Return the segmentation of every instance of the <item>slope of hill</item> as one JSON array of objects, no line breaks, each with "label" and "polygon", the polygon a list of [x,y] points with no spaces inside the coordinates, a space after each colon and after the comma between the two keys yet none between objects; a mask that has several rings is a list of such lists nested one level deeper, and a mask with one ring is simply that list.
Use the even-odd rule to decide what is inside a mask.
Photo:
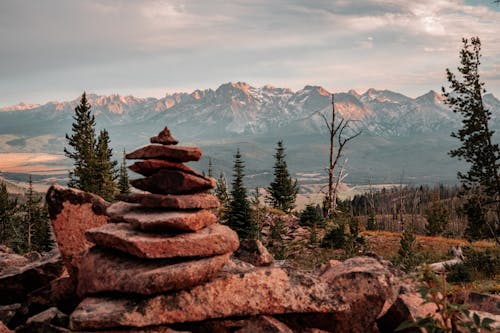
[{"label": "slope of hill", "polygon": [[[162,98],[140,98],[116,95],[107,96],[87,95],[95,113],[98,128],[108,128],[115,151],[129,150],[146,143],[150,135],[168,125],[182,143],[201,145],[205,151],[204,168],[209,155],[213,159],[215,167],[230,173],[232,155],[237,147],[241,148],[247,163],[247,173],[252,175],[251,182],[257,184],[266,182],[272,175],[272,156],[275,143],[280,139],[284,139],[292,172],[323,173],[326,163],[328,146],[324,121],[320,114],[331,111],[331,93],[319,86],[306,86],[298,91],[268,86],[258,88],[240,82],[223,84],[216,89],[197,90],[191,93],[168,94]],[[351,182],[362,183],[370,179],[382,182],[398,181],[403,171],[417,182],[453,181],[460,164],[447,156],[446,152],[458,143],[449,134],[460,125],[460,118],[445,106],[441,96],[432,91],[414,99],[392,91],[370,89],[362,94],[352,91],[335,94],[336,108],[344,118],[354,120],[351,124],[354,130],[362,130],[363,134],[346,151]],[[50,102],[43,105],[22,104],[0,108],[0,152],[36,152],[61,153],[65,144],[64,134],[70,132],[74,107],[79,102],[75,100],[66,102]],[[489,93],[483,100],[492,112],[493,129],[500,129],[500,101]]]}]

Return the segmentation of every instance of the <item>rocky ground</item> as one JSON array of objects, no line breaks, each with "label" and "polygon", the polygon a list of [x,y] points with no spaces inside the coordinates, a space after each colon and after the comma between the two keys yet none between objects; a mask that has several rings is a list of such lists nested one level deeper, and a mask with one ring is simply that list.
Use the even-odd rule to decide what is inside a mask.
[{"label": "rocky ground", "polygon": [[[312,271],[294,269],[284,261],[276,261],[258,240],[240,240],[233,230],[219,223],[212,210],[218,208],[219,202],[205,191],[213,186],[212,179],[206,178],[187,168],[183,162],[200,159],[201,152],[194,148],[185,149],[177,144],[168,131],[164,131],[151,139],[152,144],[132,153],[127,157],[145,159],[132,166],[145,177],[134,184],[151,193],[124,195],[119,202],[111,204],[92,194],[54,185],[48,190],[47,199],[57,246],[51,253],[20,256],[5,247],[0,248],[0,332],[286,332],[391,332],[402,322],[435,313],[437,309],[433,304],[423,304],[423,300],[416,292],[415,284],[405,279],[402,273],[389,262],[374,255],[352,258],[342,262],[332,260]],[[500,314],[500,298],[491,295],[465,294],[457,301],[466,302],[482,316],[497,318]]]}]

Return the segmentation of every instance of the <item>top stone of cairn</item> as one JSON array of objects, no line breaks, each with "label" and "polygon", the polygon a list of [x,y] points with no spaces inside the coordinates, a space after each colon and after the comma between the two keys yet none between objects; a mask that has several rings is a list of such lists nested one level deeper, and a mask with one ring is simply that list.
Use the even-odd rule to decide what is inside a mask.
[{"label": "top stone of cairn", "polygon": [[172,137],[170,130],[166,126],[158,135],[150,138],[150,142],[152,143],[156,143],[166,145],[174,145],[178,144],[178,140]]}]

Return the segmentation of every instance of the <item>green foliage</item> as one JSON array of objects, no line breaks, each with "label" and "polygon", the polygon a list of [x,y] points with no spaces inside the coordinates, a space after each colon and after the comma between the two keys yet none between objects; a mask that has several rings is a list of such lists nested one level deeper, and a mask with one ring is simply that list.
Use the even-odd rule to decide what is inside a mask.
[{"label": "green foliage", "polygon": [[344,249],[346,259],[360,254],[363,250],[365,243],[364,237],[359,234],[359,224],[357,220],[351,217],[341,213],[337,218],[337,223],[326,233],[321,242],[321,247],[325,248]]},{"label": "green foliage", "polygon": [[464,283],[472,282],[472,274],[470,266],[467,265],[463,263],[459,263],[448,267],[446,267],[447,274],[446,278],[447,282],[454,283]]},{"label": "green foliage", "polygon": [[261,203],[261,195],[257,186],[253,192],[253,196],[250,203],[251,203],[251,217],[253,222],[256,226],[257,232],[257,239],[261,240],[261,231],[263,227],[265,218],[265,213],[266,209],[265,208]]},{"label": "green foliage", "polygon": [[450,84],[450,91],[443,90],[445,101],[455,113],[460,113],[463,117],[462,123],[463,127],[456,132],[452,132],[452,137],[459,139],[461,143],[460,147],[450,151],[449,155],[470,163],[470,169],[465,173],[459,172],[458,177],[466,190],[478,190],[491,199],[486,202],[490,202],[489,209],[497,214],[497,218],[490,221],[482,220],[489,225],[490,236],[495,236],[500,229],[500,223],[498,219],[500,215],[500,209],[498,199],[500,195],[500,181],[499,168],[500,150],[498,145],[491,142],[494,131],[490,130],[489,123],[491,119],[491,113],[483,104],[484,83],[480,81],[479,71],[481,44],[479,37],[474,37],[469,40],[464,37],[463,42],[463,47],[460,53],[461,65],[457,68],[461,76],[460,80],[447,68],[447,78]]},{"label": "green foliage", "polygon": [[470,241],[473,241],[483,239],[489,237],[490,234],[485,214],[486,214],[486,210],[484,209],[480,198],[476,196],[471,196],[464,205],[463,208],[467,217],[467,226],[464,233],[465,237]]},{"label": "green foliage", "polygon": [[282,141],[278,141],[276,149],[274,171],[274,180],[267,189],[269,194],[268,201],[274,208],[280,209],[286,212],[290,212],[295,206],[295,202],[298,191],[297,181],[292,179],[288,171],[287,164],[285,160],[285,149]]},{"label": "green foliage", "polygon": [[326,248],[341,249],[343,248],[345,244],[346,236],[345,225],[343,224],[338,224],[340,225],[335,225],[326,233],[321,242],[321,247]]},{"label": "green foliage", "polygon": [[50,229],[48,211],[47,206],[42,204],[42,197],[34,193],[32,182],[30,177],[28,190],[25,194],[26,198],[26,202],[22,204],[18,205],[16,201],[8,199],[5,183],[0,185],[0,220],[5,227],[0,242],[8,246],[18,253],[23,253],[33,251],[42,252],[49,251],[53,246]]},{"label": "green foliage", "polygon": [[91,111],[91,107],[87,100],[85,92],[83,94],[80,103],[75,109],[74,122],[72,125],[72,135],[65,134],[70,148],[64,148],[65,155],[74,160],[74,168],[69,174],[69,179],[68,186],[99,195],[108,200],[112,200],[117,190],[117,185],[115,181],[117,177],[116,165],[117,161],[111,161],[112,151],[109,147],[109,133],[105,130],[101,131],[98,138],[96,140],[95,125],[95,119]]},{"label": "green foliage", "polygon": [[125,148],[123,151],[123,156],[122,161],[120,165],[119,174],[118,187],[120,194],[126,194],[130,193],[130,188],[128,174],[125,155],[126,155]]},{"label": "green foliage", "polygon": [[475,275],[479,277],[490,278],[495,278],[500,272],[500,247],[490,248],[483,250],[475,250],[469,247],[463,248],[465,260],[464,263]]},{"label": "green foliage", "polygon": [[448,288],[446,282],[446,276],[442,275],[440,279],[433,273],[429,266],[425,266],[420,274],[419,281],[419,291],[425,303],[431,303],[436,306],[437,311],[424,317],[417,317],[415,321],[407,321],[402,323],[396,328],[395,332],[404,332],[422,329],[425,333],[449,333],[456,332],[458,327],[462,327],[461,332],[466,332],[477,333],[492,330],[491,326],[494,322],[491,318],[485,318],[481,319],[476,313],[472,314],[464,305],[452,303],[448,301]]},{"label": "green foliage", "polygon": [[226,208],[229,207],[229,201],[230,203],[229,197],[226,178],[223,172],[221,172],[219,178],[218,178],[216,183],[215,194],[224,209],[228,209]]},{"label": "green foliage", "polygon": [[400,265],[404,271],[408,272],[414,269],[420,262],[419,256],[417,253],[417,244],[415,231],[413,225],[408,225],[405,229],[401,237],[400,242],[400,247],[398,251],[398,257],[397,261]]},{"label": "green foliage", "polygon": [[213,159],[209,158],[208,165],[208,171],[207,176],[209,177],[213,177],[213,169],[212,160]]},{"label": "green foliage", "polygon": [[111,161],[112,155],[112,150],[109,146],[110,141],[108,132],[105,130],[101,130],[98,138],[96,150],[94,171],[94,175],[97,181],[97,188],[94,193],[101,196],[103,198],[108,201],[112,201],[118,190],[116,182],[117,176],[117,171],[116,169],[117,161]]},{"label": "green foliage", "polygon": [[300,214],[300,218],[299,221],[300,225],[312,227],[313,225],[316,226],[323,227],[325,224],[325,220],[323,216],[320,208],[312,204],[308,204],[305,208]]},{"label": "green foliage", "polygon": [[247,198],[246,187],[245,189],[243,181],[244,173],[244,164],[239,149],[238,150],[234,157],[233,180],[232,184],[231,197],[227,211],[224,216],[226,220],[227,225],[237,232],[240,238],[245,239],[257,239],[258,233],[257,225],[254,222],[251,217],[251,213],[250,204]]},{"label": "green foliage", "polygon": [[427,210],[426,214],[427,222],[426,227],[426,231],[427,235],[432,236],[442,235],[446,228],[449,222],[449,212],[447,208],[438,200],[438,201],[433,202],[432,206]]},{"label": "green foliage", "polygon": [[287,255],[287,251],[283,236],[284,236],[285,232],[284,224],[282,218],[275,218],[272,222],[270,230],[270,239],[268,243],[268,247],[273,255],[275,259],[280,260],[286,259]]}]

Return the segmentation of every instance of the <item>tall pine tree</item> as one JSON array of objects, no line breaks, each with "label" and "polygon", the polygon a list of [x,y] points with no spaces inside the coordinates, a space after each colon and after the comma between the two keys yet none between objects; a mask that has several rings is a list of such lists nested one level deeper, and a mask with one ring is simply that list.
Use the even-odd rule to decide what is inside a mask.
[{"label": "tall pine tree", "polygon": [[229,201],[230,203],[229,197],[226,178],[223,172],[221,171],[219,178],[218,178],[216,183],[215,194],[224,209],[226,209],[229,205]]},{"label": "tall pine tree", "polygon": [[237,232],[240,238],[245,239],[256,239],[258,232],[257,227],[251,217],[250,203],[247,198],[246,189],[243,182],[244,172],[244,164],[239,148],[234,156],[233,180],[232,183],[231,198],[228,209],[225,215],[227,225]]},{"label": "tall pine tree", "polygon": [[118,190],[116,182],[117,176],[117,169],[116,171],[117,162],[111,160],[112,156],[112,150],[109,146],[110,141],[108,132],[105,130],[101,130],[97,141],[95,161],[95,175],[98,180],[97,187],[97,191],[93,193],[100,195],[104,200],[112,201]]},{"label": "tall pine tree", "polygon": [[286,156],[284,152],[283,141],[278,141],[275,155],[274,176],[274,180],[267,189],[269,194],[268,201],[272,206],[285,212],[290,212],[295,206],[295,202],[298,189],[297,181],[292,179],[288,171],[287,164],[285,160]]},{"label": "tall pine tree", "polygon": [[489,123],[492,113],[483,105],[484,84],[480,79],[479,73],[481,44],[479,37],[474,37],[470,39],[463,38],[463,47],[460,53],[461,64],[458,69],[462,79],[457,78],[448,68],[446,71],[451,90],[447,91],[444,87],[442,88],[445,99],[445,103],[449,105],[454,112],[463,115],[462,128],[452,134],[452,136],[459,139],[462,145],[458,149],[450,150],[450,155],[471,164],[469,170],[465,173],[459,172],[458,177],[466,190],[478,193],[484,203],[483,207],[489,206],[497,218],[485,221],[491,236],[496,237],[496,242],[500,244],[499,234],[500,230],[500,174],[499,170],[500,150],[498,144],[493,143],[492,138],[494,131],[490,130]]},{"label": "tall pine tree", "polygon": [[123,153],[122,161],[120,167],[118,185],[120,194],[126,194],[130,193],[130,187],[129,183],[128,174],[125,155],[126,155],[125,149],[124,148]]},{"label": "tall pine tree", "polygon": [[0,180],[0,244],[8,244],[14,235],[14,231],[13,229],[16,216],[17,208],[17,200],[10,198],[7,189],[6,183]]},{"label": "tall pine tree", "polygon": [[81,98],[80,103],[75,109],[74,122],[72,125],[72,131],[74,133],[70,136],[66,133],[66,138],[71,149],[64,148],[64,151],[66,156],[74,160],[74,169],[69,174],[69,179],[68,186],[94,193],[97,191],[97,180],[94,173],[96,139],[95,130],[95,118],[91,111],[91,105],[87,102],[86,93],[84,92]]}]

